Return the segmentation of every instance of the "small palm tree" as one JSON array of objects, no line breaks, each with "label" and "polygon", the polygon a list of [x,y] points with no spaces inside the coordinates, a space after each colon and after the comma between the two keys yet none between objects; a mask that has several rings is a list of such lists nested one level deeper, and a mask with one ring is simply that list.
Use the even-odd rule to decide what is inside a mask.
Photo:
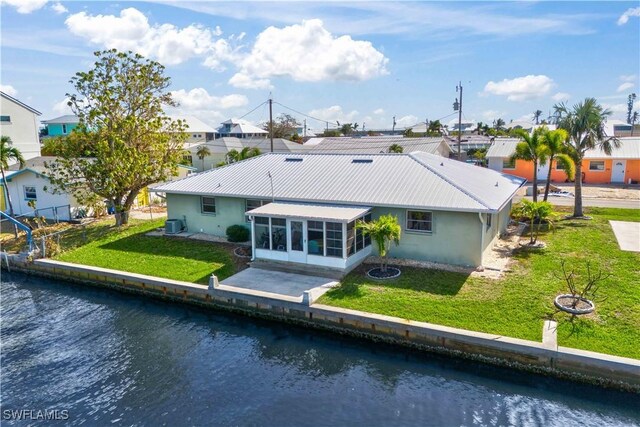
[{"label": "small palm tree", "polygon": [[[534,202],[524,199],[521,202],[513,207],[513,212],[515,216],[522,218],[526,218],[530,225],[530,240],[529,244],[532,245],[536,243],[539,234],[540,224],[547,223],[550,229],[552,229],[554,225],[555,214],[552,205],[547,201]],[[538,220],[538,227],[535,227],[535,221]]]},{"label": "small palm tree", "polygon": [[537,125],[539,124],[539,120],[543,113],[541,110],[536,110],[533,114],[533,119],[535,120],[535,124]]},{"label": "small palm tree", "polygon": [[544,144],[546,148],[549,165],[550,165],[547,176],[543,201],[547,201],[550,187],[552,169],[553,161],[555,160],[557,164],[562,166],[569,180],[575,179],[575,166],[571,157],[566,154],[566,149],[565,142],[569,136],[564,129],[560,129],[552,131],[545,130],[543,136]]},{"label": "small palm tree", "polygon": [[620,141],[613,136],[606,135],[604,125],[611,112],[598,104],[596,98],[588,98],[569,109],[563,102],[554,106],[555,113],[558,118],[558,127],[567,131],[569,137],[566,143],[567,152],[575,163],[575,181],[574,217],[584,217],[582,201],[582,162],[587,151],[599,147],[609,156],[612,149],[620,147]]},{"label": "small palm tree", "polygon": [[518,160],[533,161],[533,201],[536,202],[538,193],[537,174],[538,164],[542,165],[546,164],[547,156],[546,146],[544,145],[543,132],[543,128],[537,128],[531,135],[527,132],[521,129],[518,129],[515,134],[524,140],[517,144],[515,152],[512,157],[512,161]]},{"label": "small palm tree", "polygon": [[363,234],[371,237],[373,241],[375,241],[381,260],[381,272],[387,272],[387,257],[392,241],[398,246],[401,235],[401,226],[399,225],[397,217],[389,214],[380,216],[376,221],[367,222],[359,221],[356,226],[362,230]]},{"label": "small palm tree", "polygon": [[25,160],[18,148],[12,146],[11,138],[7,136],[0,136],[0,172],[2,177],[2,181],[5,193],[7,197],[7,201],[9,208],[9,214],[13,217],[14,212],[10,195],[8,190],[5,172],[9,166],[9,162],[14,161],[18,163],[20,169],[24,168]]},{"label": "small palm tree", "polygon": [[388,149],[388,152],[391,153],[403,153],[403,147],[398,144],[393,143]]},{"label": "small palm tree", "polygon": [[494,128],[497,130],[503,130],[505,125],[506,124],[504,120],[500,118],[498,118],[498,119],[494,121]]},{"label": "small palm tree", "polygon": [[202,163],[202,170],[204,170],[204,158],[210,155],[211,153],[209,149],[206,145],[202,144],[204,145],[199,146],[196,152],[196,154],[201,161]]},{"label": "small palm tree", "polygon": [[255,147],[244,147],[240,152],[234,149],[230,150],[227,155],[227,164],[232,163],[247,159],[253,157],[260,155],[261,153],[259,149]]}]

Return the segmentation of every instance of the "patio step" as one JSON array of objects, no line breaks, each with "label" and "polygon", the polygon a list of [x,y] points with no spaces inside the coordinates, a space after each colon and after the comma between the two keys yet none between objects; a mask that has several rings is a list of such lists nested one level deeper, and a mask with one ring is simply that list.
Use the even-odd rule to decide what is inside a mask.
[{"label": "patio step", "polygon": [[296,274],[329,278],[336,280],[342,279],[346,273],[343,270],[334,268],[305,264],[268,260],[256,260],[249,263],[250,267],[274,271],[278,271]]}]

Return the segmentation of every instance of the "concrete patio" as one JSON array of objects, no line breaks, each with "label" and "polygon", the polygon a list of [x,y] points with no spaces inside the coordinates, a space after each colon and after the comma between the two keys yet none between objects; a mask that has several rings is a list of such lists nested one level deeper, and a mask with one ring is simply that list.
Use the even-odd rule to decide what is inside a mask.
[{"label": "concrete patio", "polygon": [[[324,277],[313,276],[255,268],[248,268],[220,282],[219,289],[223,289],[228,291],[247,292],[251,292],[256,291],[285,296],[287,300],[291,300],[291,297],[298,299],[302,302],[306,291],[312,300],[314,300],[339,283],[335,279]],[[309,304],[314,301],[308,301]]]},{"label": "concrete patio", "polygon": [[640,222],[618,221],[609,221],[612,227],[615,236],[618,242],[620,249],[624,251],[640,252]]}]

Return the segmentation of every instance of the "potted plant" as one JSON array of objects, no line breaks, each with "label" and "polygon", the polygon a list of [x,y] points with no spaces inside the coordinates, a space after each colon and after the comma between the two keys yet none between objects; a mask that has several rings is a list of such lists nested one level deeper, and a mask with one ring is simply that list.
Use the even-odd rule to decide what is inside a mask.
[{"label": "potted plant", "polygon": [[387,261],[387,256],[392,242],[398,245],[401,237],[401,227],[396,216],[390,215],[382,215],[377,220],[368,222],[359,221],[356,226],[361,229],[364,235],[369,235],[376,244],[381,261],[381,266],[367,271],[367,275],[372,278],[379,279],[385,279],[398,277],[402,272],[396,267],[389,267]]},{"label": "potted plant", "polygon": [[561,311],[574,315],[581,315],[590,313],[595,310],[595,301],[597,292],[599,288],[599,282],[608,278],[610,275],[603,275],[601,270],[594,274],[592,274],[590,262],[586,262],[586,283],[581,287],[576,283],[576,279],[580,277],[574,270],[568,273],[565,267],[565,261],[561,260],[562,277],[557,275],[555,277],[565,281],[570,293],[561,294],[556,297],[553,304]]}]

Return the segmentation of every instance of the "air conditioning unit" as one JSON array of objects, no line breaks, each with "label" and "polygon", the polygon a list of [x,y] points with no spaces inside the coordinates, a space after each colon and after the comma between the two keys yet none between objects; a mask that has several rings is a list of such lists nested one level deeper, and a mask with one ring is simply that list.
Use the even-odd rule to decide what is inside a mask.
[{"label": "air conditioning unit", "polygon": [[165,221],[165,234],[177,234],[183,231],[183,224],[182,220],[178,219],[170,219]]}]

